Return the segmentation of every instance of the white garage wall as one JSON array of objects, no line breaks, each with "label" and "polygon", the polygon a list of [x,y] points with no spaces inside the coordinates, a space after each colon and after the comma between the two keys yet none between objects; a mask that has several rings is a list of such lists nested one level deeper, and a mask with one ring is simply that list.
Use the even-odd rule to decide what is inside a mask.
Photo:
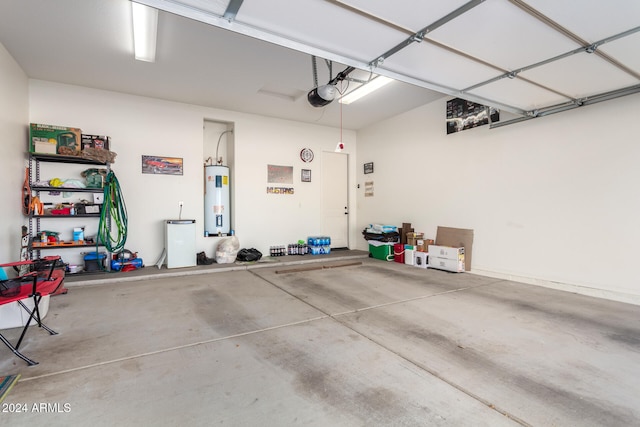
[{"label": "white garage wall", "polygon": [[[197,227],[197,250],[206,252],[212,258],[219,238],[204,238],[203,164],[206,157],[216,154],[204,150],[204,121],[224,122],[234,129],[233,142],[232,197],[235,209],[232,213],[232,223],[242,247],[254,247],[267,254],[270,245],[291,243],[320,231],[321,152],[334,150],[340,129],[305,124],[110,92],[35,80],[30,80],[30,122],[80,127],[85,133],[110,135],[117,157],[113,168],[123,190],[129,216],[127,248],[137,252],[148,267],[155,264],[164,246],[164,220],[177,217],[179,212],[178,201],[185,201],[181,218],[195,218]],[[266,194],[267,164],[294,166],[294,194],[290,196]],[[141,155],[182,157],[184,162],[184,176],[141,174]],[[316,159],[310,164],[303,163],[298,155],[305,146],[316,152]],[[348,153],[353,153],[356,147],[355,132],[343,131]],[[300,183],[300,168],[312,168],[313,183]],[[71,248],[64,259],[71,263]],[[355,181],[355,169],[351,166],[352,182]],[[355,165],[355,156],[351,155],[350,162]],[[351,190],[351,197],[355,199],[355,190]],[[358,234],[354,225],[351,232]]]},{"label": "white garage wall", "polygon": [[[637,188],[640,181],[640,146],[635,125],[640,115],[640,94],[492,130],[486,126],[446,136],[445,114],[446,98],[358,132],[358,224],[361,229],[373,222],[399,225],[403,222],[411,222],[415,229],[434,239],[438,225],[475,229],[472,270],[477,273],[507,278],[625,301],[640,302],[640,283],[635,264],[637,258],[636,247],[640,237],[640,193]],[[364,197],[364,181],[374,180],[375,197]],[[362,166],[364,162],[375,162],[374,174],[363,175]],[[358,248],[366,249],[366,241],[358,239]]]},{"label": "white garage wall", "polygon": [[[639,303],[640,289],[634,274],[635,243],[640,238],[637,218],[640,211],[640,196],[635,187],[640,178],[637,166],[640,154],[633,127],[640,109],[640,99],[637,95],[490,131],[485,127],[446,136],[444,118],[445,100],[438,101],[358,132],[358,156],[355,160],[356,134],[343,131],[349,157],[350,181],[362,186],[358,191],[350,184],[350,200],[357,200],[357,222],[352,217],[351,248],[367,249],[359,232],[370,222],[397,224],[412,222],[416,229],[434,238],[437,225],[475,229],[473,272]],[[197,250],[205,250],[211,257],[216,240],[202,237],[203,205],[200,186],[202,161],[209,155],[203,151],[203,123],[205,119],[234,125],[234,225],[243,247],[256,247],[266,253],[270,244],[285,244],[318,232],[321,150],[332,151],[339,135],[336,129],[33,80],[29,85],[29,121],[82,127],[85,132],[111,135],[118,158],[114,168],[123,186],[130,217],[128,248],[139,252],[148,266],[154,264],[163,247],[163,220],[177,215],[177,200],[185,200],[184,217],[194,217],[198,223]],[[0,82],[13,90],[10,100],[2,104],[2,130],[11,129],[15,134],[11,140],[26,138],[24,111],[24,73],[0,51],[4,74]],[[275,197],[266,195],[266,164],[294,165],[296,195]],[[185,176],[179,177],[140,174],[142,153],[185,157]],[[24,145],[2,158],[15,172],[13,191],[1,190],[9,201],[20,186]],[[305,166],[297,156],[303,147],[311,147],[317,155],[313,163]],[[314,181],[303,186],[299,181],[300,168],[310,166]],[[374,180],[375,197],[364,198],[364,181]],[[16,224],[3,225],[2,236],[13,240]],[[375,162],[375,173],[365,176],[361,169],[364,162]],[[14,221],[24,222],[17,209]]]},{"label": "white garage wall", "polygon": [[20,193],[25,173],[23,158],[26,149],[27,131],[24,123],[28,120],[28,80],[26,75],[0,43],[0,129],[2,153],[0,157],[0,171],[2,171],[2,185],[0,185],[0,198],[4,203],[0,224],[0,239],[3,243],[0,247],[0,263],[6,263],[18,260],[20,252],[21,226],[23,222],[23,216],[21,212]]}]

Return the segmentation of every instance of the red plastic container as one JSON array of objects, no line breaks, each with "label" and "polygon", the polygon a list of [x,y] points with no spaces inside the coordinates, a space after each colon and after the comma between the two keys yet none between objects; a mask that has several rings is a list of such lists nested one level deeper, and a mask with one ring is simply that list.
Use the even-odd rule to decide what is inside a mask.
[{"label": "red plastic container", "polygon": [[394,243],[394,260],[395,262],[404,264],[405,262],[405,255],[404,244],[400,243],[396,243],[395,245]]},{"label": "red plastic container", "polygon": [[52,215],[70,215],[70,208],[63,208],[59,209],[52,209],[51,212]]}]

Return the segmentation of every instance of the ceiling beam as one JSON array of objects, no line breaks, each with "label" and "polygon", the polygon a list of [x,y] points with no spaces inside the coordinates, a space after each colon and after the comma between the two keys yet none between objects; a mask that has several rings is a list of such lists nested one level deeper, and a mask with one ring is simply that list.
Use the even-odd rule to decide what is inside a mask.
[{"label": "ceiling beam", "polygon": [[[371,70],[371,64],[334,52],[289,39],[280,35],[237,21],[230,21],[209,11],[185,4],[178,0],[136,0],[136,2],[170,13],[234,32],[311,55],[319,57],[363,70]],[[460,96],[460,89],[449,87],[422,79],[418,79],[386,69],[378,66],[377,74],[384,75],[393,79],[438,92],[445,95]],[[492,106],[520,115],[525,115],[525,110],[474,95],[468,94],[466,98],[470,101]],[[481,0],[472,0],[471,4]]]},{"label": "ceiling beam", "polygon": [[[211,12],[184,3],[180,0],[134,0],[138,2],[171,13],[308,54],[344,64],[350,67],[372,71],[375,67],[376,73],[407,83],[456,97],[464,95],[465,99],[491,106],[520,115],[525,119],[541,112],[528,111],[473,94],[467,91],[506,77],[516,77],[519,72],[580,52],[594,53],[636,78],[640,79],[640,75],[597,49],[600,44],[640,31],[638,27],[596,43],[590,44],[530,6],[524,0],[507,0],[511,3],[582,46],[580,49],[515,71],[506,70],[425,37],[430,32],[477,6],[486,0],[472,0],[444,17],[417,32],[400,26],[339,0],[324,0],[336,6],[407,34],[408,38],[393,48],[367,63],[344,55],[292,40],[261,28],[253,26],[234,20],[244,0],[231,0],[223,16],[219,16]],[[500,71],[502,75],[495,78],[464,89],[454,88],[395,72],[383,66],[384,60],[409,45],[423,40],[440,48]],[[560,92],[520,76],[521,80],[569,99],[567,103],[549,107],[551,110],[559,108],[565,109],[583,105],[584,99],[578,100]]]},{"label": "ceiling beam", "polygon": [[236,17],[239,10],[244,0],[231,0],[227,6],[227,8],[224,13],[223,18],[227,19],[229,21],[233,21]]},{"label": "ceiling beam", "polygon": [[[371,68],[377,67],[381,67],[385,59],[414,42],[424,41],[432,45],[456,55],[495,70],[503,74],[487,82],[483,82],[465,89],[451,89],[458,92],[447,94],[458,96],[465,95],[468,100],[478,102],[483,99],[467,92],[488,83],[499,80],[509,75],[510,71],[471,55],[426,37],[426,34],[432,31],[477,6],[484,1],[471,1],[437,21],[417,32],[411,30],[393,23],[354,6],[345,3],[341,0],[325,0],[328,2],[373,21],[377,22],[395,30],[410,35],[407,39],[382,55],[378,59],[371,62]],[[563,97],[569,100],[574,99],[570,96],[565,94],[524,77],[520,76],[521,80],[545,90]],[[525,111],[510,105],[507,105],[486,99],[484,99],[484,103],[488,102],[493,106],[518,114],[525,114]]]},{"label": "ceiling beam", "polygon": [[422,42],[426,35],[440,27],[484,2],[486,0],[471,0],[452,12],[443,17],[413,34],[402,42],[393,47],[386,52],[380,55],[370,62],[370,66],[378,66],[391,56],[415,42]]},{"label": "ceiling beam", "polygon": [[555,105],[527,112],[526,116],[502,122],[492,122],[490,125],[490,129],[509,125],[549,115],[571,110],[577,108],[602,102],[618,98],[629,95],[640,93],[640,84],[628,87],[593,95],[574,101]]},{"label": "ceiling beam", "polygon": [[[640,31],[640,26],[634,28],[596,42],[588,46],[583,46],[548,59],[508,72],[493,78],[476,84],[467,88],[463,89],[463,92],[471,91],[477,88],[500,80],[506,78],[519,78],[529,83],[550,91],[562,96],[573,101],[577,101],[575,98],[548,87],[539,84],[531,80],[520,77],[520,73],[575,55],[575,54],[586,53],[592,54],[597,52],[597,48],[603,44],[609,42],[616,40],[634,33]],[[638,78],[640,81],[640,76]]]},{"label": "ceiling beam", "polygon": [[209,11],[205,10],[185,4],[178,0],[135,0],[140,3],[156,8],[160,10],[233,32],[261,40],[270,43],[288,48],[332,61],[352,66],[363,69],[368,69],[368,63],[350,58],[343,55],[293,40],[287,38],[260,28],[249,25],[236,20],[230,21]]},{"label": "ceiling beam", "polygon": [[[374,60],[370,62],[370,69],[376,68],[384,69],[382,64],[386,58],[415,42],[423,41],[453,54],[493,69],[501,73],[508,73],[505,69],[429,38],[425,35],[478,5],[484,1],[471,1],[437,21],[417,32],[384,19],[378,16],[339,0],[324,0],[348,11],[408,35],[407,39]],[[449,91],[440,91],[445,94],[456,96],[466,95],[467,100],[491,105],[497,108],[517,114],[524,115],[526,111],[516,107],[473,95],[456,88],[449,88]],[[387,69],[387,73],[383,75],[418,86],[425,87],[421,81],[398,75]],[[544,86],[521,77],[522,80],[570,99],[571,98]]]},{"label": "ceiling beam", "polygon": [[617,38],[625,37],[638,31],[640,27],[637,27],[614,36],[595,43],[590,43],[532,7],[522,0],[507,0],[528,14],[542,22],[586,49],[592,49],[595,54],[635,78],[640,80],[640,74],[621,63],[603,52],[596,49],[600,44],[619,39]]},{"label": "ceiling beam", "polygon": [[410,34],[413,32],[408,29],[397,24],[391,22],[385,19],[349,4],[348,4],[341,0],[325,0],[325,1],[350,12],[357,14],[370,20],[386,26],[400,32]]}]

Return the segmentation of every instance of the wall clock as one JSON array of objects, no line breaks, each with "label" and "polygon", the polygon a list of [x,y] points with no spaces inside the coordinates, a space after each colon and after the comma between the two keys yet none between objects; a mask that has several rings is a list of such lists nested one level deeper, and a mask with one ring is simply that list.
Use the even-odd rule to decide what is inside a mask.
[{"label": "wall clock", "polygon": [[301,150],[300,155],[301,160],[308,163],[312,161],[314,157],[314,154],[312,150],[308,148],[305,148]]}]

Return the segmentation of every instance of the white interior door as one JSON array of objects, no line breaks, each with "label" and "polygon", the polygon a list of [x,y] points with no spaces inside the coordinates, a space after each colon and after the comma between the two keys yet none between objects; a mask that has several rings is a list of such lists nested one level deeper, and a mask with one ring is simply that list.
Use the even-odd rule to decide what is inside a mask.
[{"label": "white interior door", "polygon": [[331,239],[331,248],[345,248],[349,246],[349,231],[348,227],[349,221],[348,196],[348,155],[343,153],[323,152],[322,157],[322,224],[323,234],[328,235]]}]

